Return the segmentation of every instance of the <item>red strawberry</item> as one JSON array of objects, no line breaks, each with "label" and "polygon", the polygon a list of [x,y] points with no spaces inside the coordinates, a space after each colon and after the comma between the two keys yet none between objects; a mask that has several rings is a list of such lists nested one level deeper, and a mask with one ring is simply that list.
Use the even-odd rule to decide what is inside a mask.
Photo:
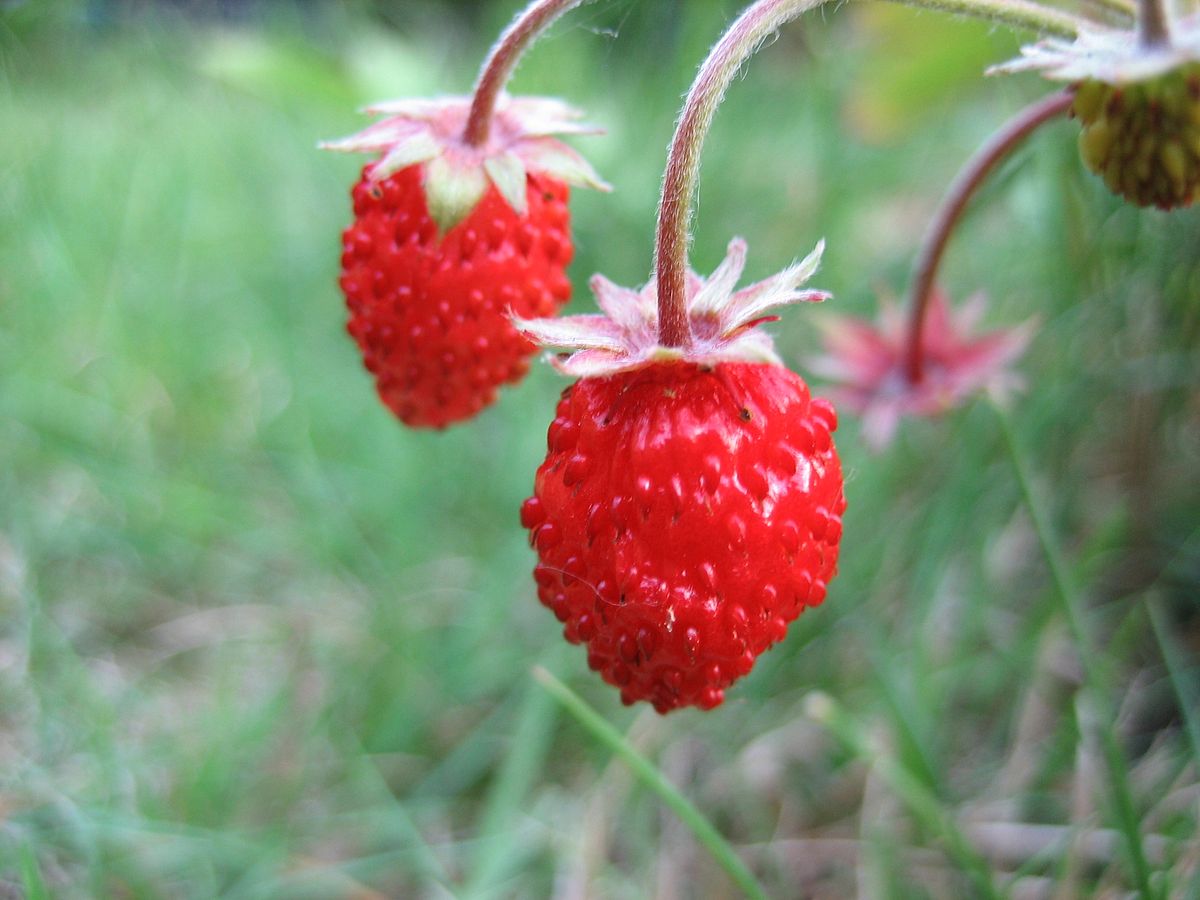
[{"label": "red strawberry", "polygon": [[476,147],[463,138],[470,98],[403,102],[375,108],[390,115],[350,139],[326,145],[334,149],[383,153],[380,160],[366,166],[352,193],[354,220],[344,233],[340,282],[350,314],[348,329],[363,352],[365,366],[375,377],[380,398],[407,425],[439,428],[472,416],[495,399],[497,387],[523,378],[535,346],[516,332],[508,316],[551,316],[571,295],[565,271],[573,255],[567,204],[570,183],[605,188],[582,159],[548,134],[589,130],[576,123],[577,113],[556,100],[500,97],[486,142]]},{"label": "red strawberry", "polygon": [[366,368],[375,375],[381,400],[407,425],[440,427],[471,416],[494,400],[498,385],[519,381],[528,370],[528,358],[536,347],[514,329],[506,313],[535,317],[553,316],[572,292],[565,270],[572,256],[566,185],[538,174],[528,176],[526,216],[519,217],[494,187],[488,191],[471,214],[439,239],[422,191],[422,166],[414,164],[374,184],[368,165],[353,192],[355,220],[345,232],[340,282],[350,314],[348,329],[362,351]]},{"label": "red strawberry", "polygon": [[687,291],[693,344],[685,351],[658,346],[654,283],[637,294],[596,278],[592,284],[607,315],[519,323],[526,333],[547,343],[587,348],[559,364],[567,372],[585,376],[565,391],[548,434],[549,451],[521,513],[540,560],[535,572],[540,600],[562,621],[568,641],[587,643],[589,665],[620,690],[624,703],[647,700],[660,712],[692,704],[708,710],[722,702],[727,685],[749,672],[759,654],[784,637],[788,624],[807,606],[820,604],[836,568],[844,499],[839,461],[831,437],[837,418],[829,402],[811,397],[802,379],[779,364],[766,335],[753,329],[766,310],[782,303],[823,298],[820,293],[796,289],[815,270],[819,251],[791,270],[733,295],[744,258],[745,245],[735,240],[726,261],[707,283],[692,275]]}]

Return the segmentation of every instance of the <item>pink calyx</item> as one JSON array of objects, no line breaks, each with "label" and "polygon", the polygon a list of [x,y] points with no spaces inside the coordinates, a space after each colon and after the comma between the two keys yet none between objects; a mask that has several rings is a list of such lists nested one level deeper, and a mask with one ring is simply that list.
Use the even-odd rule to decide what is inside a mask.
[{"label": "pink calyx", "polygon": [[377,182],[411,165],[424,164],[423,183],[431,213],[443,234],[471,213],[492,184],[519,215],[526,214],[526,175],[533,173],[547,176],[570,185],[606,191],[611,189],[580,154],[554,136],[566,134],[596,134],[600,130],[581,121],[581,112],[556,98],[534,97],[513,98],[503,93],[498,99],[487,139],[478,147],[465,140],[464,133],[473,100],[470,96],[399,100],[369,106],[364,112],[385,117],[347,138],[321,143],[322,149],[382,154],[369,171],[369,178]]},{"label": "pink calyx", "polygon": [[864,440],[876,451],[890,443],[900,419],[905,416],[937,416],[961,404],[974,393],[985,390],[1000,395],[1020,386],[1020,379],[1007,368],[1025,350],[1037,322],[1031,320],[1015,327],[976,334],[975,329],[986,307],[983,294],[976,294],[957,310],[951,310],[944,292],[934,288],[922,327],[922,376],[914,381],[907,365],[912,334],[904,313],[890,302],[882,301],[877,323],[856,317],[830,316],[818,322],[824,332],[825,354],[808,362],[812,371],[834,383],[831,392],[836,402],[862,415]]},{"label": "pink calyx", "polygon": [[589,284],[603,314],[528,320],[513,318],[517,329],[539,344],[573,351],[554,357],[553,364],[563,373],[578,377],[600,377],[658,362],[677,360],[710,366],[722,361],[743,361],[781,364],[770,336],[756,326],[776,318],[768,312],[780,306],[801,302],[820,302],[831,296],[824,291],[800,289],[818,268],[824,245],[822,241],[805,259],[777,274],[736,292],[735,287],[744,267],[747,245],[740,237],[730,241],[725,259],[707,280],[688,269],[684,286],[690,337],[684,346],[665,346],[660,342],[656,280],[652,279],[639,290],[620,287],[601,275],[594,275]]}]

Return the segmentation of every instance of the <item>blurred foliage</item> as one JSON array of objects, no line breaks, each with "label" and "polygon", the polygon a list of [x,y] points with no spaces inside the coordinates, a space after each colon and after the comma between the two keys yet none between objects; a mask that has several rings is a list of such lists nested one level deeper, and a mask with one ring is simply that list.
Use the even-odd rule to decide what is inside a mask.
[{"label": "blurred foliage", "polygon": [[[717,713],[624,711],[535,600],[517,508],[529,489],[562,380],[543,366],[474,422],[440,435],[403,430],[379,406],[347,336],[335,280],[348,189],[362,161],[316,153],[315,142],[358,128],[357,106],[382,97],[468,91],[481,57],[513,12],[511,3],[251,4],[236,14],[137,4],[24,3],[0,12],[0,858],[0,897],[730,896],[724,879],[647,793],[527,677],[536,662],[564,676],[706,813],[777,896],[967,896],[968,869],[896,795],[896,771],[987,850],[985,875],[1012,893],[1102,895],[1129,887],[1095,734],[1112,734],[1127,755],[1137,810],[1163,891],[1195,890],[1197,748],[1187,736],[1200,652],[1200,215],[1127,209],[1080,169],[1071,122],[1046,128],[986,188],[951,248],[944,280],[953,299],[986,289],[994,323],[1040,319],[1013,419],[1102,641],[1116,719],[1096,722],[991,409],[982,402],[935,422],[910,422],[886,456],[866,455],[848,414],[839,435],[849,494],[841,573],[824,608],[807,612]],[[977,69],[1012,52],[1012,38],[925,13],[854,6],[789,27],[735,83],[706,147],[693,265],[709,272],[734,233],[750,240],[749,279],[773,272],[826,236],[830,246],[817,280],[839,312],[872,314],[879,294],[901,295],[918,236],[956,167],[995,125],[1043,87],[1034,79],[980,80]],[[561,94],[608,131],[578,142],[617,191],[574,196],[576,311],[592,310],[585,279],[596,270],[625,285],[646,279],[663,149],[698,60],[740,4],[607,0],[572,12],[522,63],[513,90]],[[773,325],[783,355],[798,368],[818,349],[809,309]],[[834,697],[863,742],[840,742],[810,715],[814,689]]]}]

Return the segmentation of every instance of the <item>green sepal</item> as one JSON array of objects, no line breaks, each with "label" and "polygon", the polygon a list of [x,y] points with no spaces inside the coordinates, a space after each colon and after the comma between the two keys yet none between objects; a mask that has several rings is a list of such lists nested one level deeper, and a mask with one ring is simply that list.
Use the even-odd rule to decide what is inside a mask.
[{"label": "green sepal", "polygon": [[527,198],[526,191],[527,175],[524,163],[513,152],[505,152],[500,155],[487,158],[484,163],[484,169],[500,193],[519,216],[525,215],[527,208]]},{"label": "green sepal", "polygon": [[469,215],[483,198],[488,186],[488,178],[482,166],[475,162],[456,163],[446,154],[430,160],[426,165],[424,184],[428,209],[441,234],[445,234]]},{"label": "green sepal", "polygon": [[531,171],[547,175],[574,187],[584,187],[604,192],[612,191],[611,185],[603,181],[588,162],[579,154],[571,148],[556,140],[543,138],[529,141],[521,150],[521,155],[527,168]]}]

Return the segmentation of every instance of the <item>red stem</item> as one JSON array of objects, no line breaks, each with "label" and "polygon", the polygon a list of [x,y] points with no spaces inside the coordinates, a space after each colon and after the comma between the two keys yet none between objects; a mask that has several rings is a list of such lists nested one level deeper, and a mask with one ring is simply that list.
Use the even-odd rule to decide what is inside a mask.
[{"label": "red stem", "polygon": [[714,46],[702,65],[689,91],[669,150],[658,216],[655,255],[658,313],[658,343],[665,347],[687,347],[691,339],[687,314],[685,290],[689,233],[700,165],[700,153],[717,107],[734,76],[768,36],[788,21],[825,0],[760,0],[743,12]]},{"label": "red stem", "polygon": [[686,347],[690,342],[690,330],[687,313],[686,296],[686,272],[689,237],[687,223],[690,216],[690,199],[682,195],[679,185],[686,177],[679,171],[688,163],[673,151],[669,157],[663,184],[663,193],[660,204],[655,254],[656,261],[658,323],[658,343],[666,347]]},{"label": "red stem", "polygon": [[482,147],[488,139],[498,97],[515,69],[523,53],[560,15],[588,0],[534,0],[518,14],[493,47],[482,67],[477,80],[463,138],[470,147]]},{"label": "red stem", "polygon": [[909,382],[915,384],[922,380],[924,373],[923,344],[923,328],[936,275],[950,236],[971,198],[995,167],[1040,126],[1065,112],[1073,102],[1073,93],[1068,91],[1048,96],[1030,105],[1018,113],[989,138],[960,171],[944,197],[924,237],[915,267],[910,295],[910,313],[906,367]]}]

